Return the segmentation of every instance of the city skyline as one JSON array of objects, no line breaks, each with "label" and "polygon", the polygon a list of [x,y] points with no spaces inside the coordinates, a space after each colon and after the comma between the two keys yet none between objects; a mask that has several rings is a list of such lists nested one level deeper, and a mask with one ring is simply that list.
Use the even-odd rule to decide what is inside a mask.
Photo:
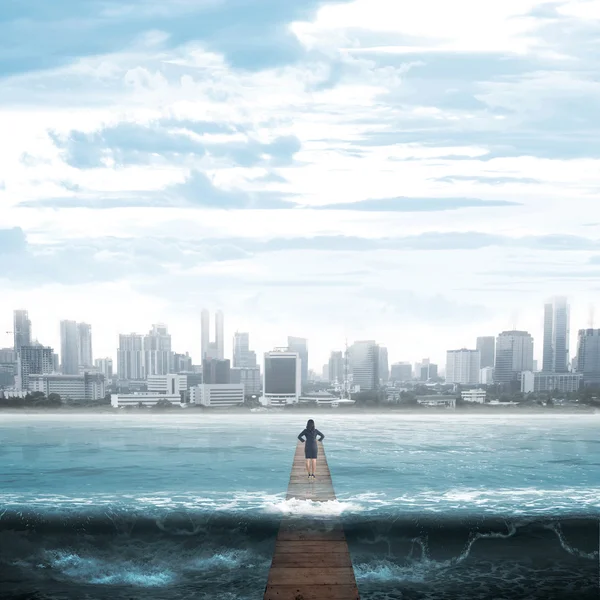
[{"label": "city skyline", "polygon": [[[442,365],[447,348],[472,347],[476,338],[516,327],[532,332],[540,365],[544,322],[536,309],[554,294],[573,298],[571,348],[575,349],[574,329],[588,326],[588,305],[598,302],[597,282],[600,275],[600,224],[597,218],[597,112],[596,56],[587,50],[594,39],[592,1],[574,0],[481,3],[459,0],[451,4],[424,0],[417,6],[371,0],[280,2],[277,10],[259,0],[254,11],[233,11],[227,2],[177,2],[167,10],[150,0],[135,10],[111,10],[103,2],[71,3],[73,18],[86,20],[86,34],[74,41],[69,24],[50,10],[37,14],[0,81],[0,158],[0,252],[4,263],[0,315],[11,315],[13,307],[27,307],[35,321],[34,335],[59,348],[55,324],[66,319],[93,324],[95,352],[114,357],[118,333],[146,330],[150,323],[167,322],[175,347],[200,357],[198,310],[220,308],[227,317],[224,335],[228,345],[236,329],[250,332],[257,355],[295,334],[310,340],[310,366],[320,370],[332,348],[341,349],[344,340],[374,339],[388,348],[390,358],[415,361],[426,355]],[[0,26],[9,41],[22,26],[20,13],[8,12]],[[14,330],[9,316],[2,316],[2,331]]]},{"label": "city skyline", "polygon": [[[285,340],[304,340],[311,347],[308,369],[321,374],[323,364],[329,364],[331,352],[344,349],[345,338],[335,345],[320,347],[311,343],[309,338],[297,338],[283,334],[276,337],[274,343],[263,348],[259,347],[261,337],[259,329],[256,333],[246,332],[252,339],[251,349],[255,356],[260,356],[276,347],[282,347],[286,346]],[[418,352],[399,354],[393,350],[389,351],[388,347],[396,348],[400,347],[392,341],[389,345],[375,337],[375,342],[380,346],[385,347],[389,354],[389,365],[400,362],[409,362],[413,365],[418,364],[423,356],[428,356],[432,362],[439,366],[440,370],[445,370],[447,351],[462,348],[476,349],[478,340],[490,337],[496,339],[502,331],[511,331],[513,327],[506,327],[493,334],[488,331],[486,335],[478,335],[464,345],[457,344],[451,345],[437,353],[432,349],[419,353]],[[86,317],[88,322],[79,323],[62,319],[59,323],[74,323],[74,335],[81,335],[79,324],[89,328],[90,344],[92,332],[94,336],[93,356],[104,357],[110,357],[117,366],[119,362],[118,351],[120,336],[128,336],[133,334],[120,332],[116,334],[116,342],[112,349],[106,346],[96,347],[96,332],[91,319]],[[524,328],[532,337],[534,341],[534,359],[539,365],[541,371],[543,367],[544,345],[544,337],[548,303],[547,298],[538,309],[538,336],[534,334],[533,328]],[[197,335],[194,335],[194,329],[188,325],[185,329],[187,333],[187,339],[196,338],[198,351],[194,352],[176,341],[170,342],[172,351],[184,354],[188,351],[195,364],[201,364],[202,316],[208,312],[204,308],[199,314],[197,321],[198,329]],[[14,322],[16,313],[22,313],[29,314],[28,325],[31,339],[37,341],[43,345],[52,347],[59,355],[62,363],[60,326],[59,334],[55,343],[40,339],[35,333],[38,329],[29,309],[13,309],[11,322]],[[235,336],[240,331],[235,331],[232,336],[228,336],[228,330],[224,328],[222,337],[224,345],[223,349],[224,357],[234,361]],[[583,329],[588,329],[590,324],[592,316],[588,306],[588,320],[579,327],[578,323],[572,324],[570,318],[570,347],[576,349],[578,344],[578,330]],[[5,334],[7,342],[10,333],[12,342],[15,332],[6,330]],[[223,311],[217,310],[215,314],[220,314],[220,324],[225,320]],[[82,352],[79,344],[76,340],[75,354]],[[168,337],[173,337],[168,325],[159,324],[160,327],[169,328]],[[216,342],[209,342],[210,347],[216,350]],[[142,339],[149,334],[134,333]],[[346,338],[350,344],[360,339]],[[9,343],[0,343],[0,347],[10,347]],[[406,347],[411,348],[411,340],[407,340]],[[50,330],[41,323],[41,330]],[[147,324],[140,329],[143,331],[149,329]],[[514,313],[509,321],[514,324]],[[563,298],[558,295],[551,298]],[[319,362],[322,355],[324,360]],[[259,340],[255,346],[255,339]],[[572,308],[569,303],[568,308]]]}]

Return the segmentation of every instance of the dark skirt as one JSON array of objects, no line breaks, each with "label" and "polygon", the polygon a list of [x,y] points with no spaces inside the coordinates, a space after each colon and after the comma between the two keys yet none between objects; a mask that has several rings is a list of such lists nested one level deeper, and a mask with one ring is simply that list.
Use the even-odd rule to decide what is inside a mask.
[{"label": "dark skirt", "polygon": [[308,442],[305,445],[305,458],[308,459],[317,459],[318,451],[318,447],[316,441],[312,444]]}]

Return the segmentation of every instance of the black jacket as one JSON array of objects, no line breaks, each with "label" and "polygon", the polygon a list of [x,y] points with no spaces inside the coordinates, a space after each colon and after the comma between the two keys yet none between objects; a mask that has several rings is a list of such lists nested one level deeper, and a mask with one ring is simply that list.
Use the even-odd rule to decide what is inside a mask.
[{"label": "black jacket", "polygon": [[303,436],[305,436],[307,442],[312,443],[316,443],[316,435],[320,436],[319,441],[323,440],[324,436],[317,428],[310,430],[305,428],[300,435],[299,433],[298,439],[304,442]]}]

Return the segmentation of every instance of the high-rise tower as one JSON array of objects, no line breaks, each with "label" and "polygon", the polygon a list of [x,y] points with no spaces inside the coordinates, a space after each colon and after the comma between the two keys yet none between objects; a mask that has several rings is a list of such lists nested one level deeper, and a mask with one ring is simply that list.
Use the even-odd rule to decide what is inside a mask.
[{"label": "high-rise tower", "polygon": [[22,346],[29,346],[31,343],[31,322],[29,319],[27,310],[14,310],[14,325],[13,329],[14,337],[14,349],[17,354]]},{"label": "high-rise tower", "polygon": [[543,356],[542,371],[549,372],[563,373],[568,371],[569,359],[570,308],[565,297],[557,297],[544,305],[544,327]]}]

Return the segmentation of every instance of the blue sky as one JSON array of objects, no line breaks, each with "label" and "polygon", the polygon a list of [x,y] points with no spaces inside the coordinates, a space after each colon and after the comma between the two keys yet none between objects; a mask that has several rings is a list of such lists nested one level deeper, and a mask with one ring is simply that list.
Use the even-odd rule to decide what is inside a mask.
[{"label": "blue sky", "polygon": [[429,357],[443,364],[446,349],[474,345],[476,335],[493,335],[512,326],[530,330],[541,355],[542,302],[555,293],[571,297],[573,330],[588,326],[591,306],[600,304],[600,81],[600,1],[472,0],[406,2],[402,0],[193,0],[112,2],[108,0],[6,0],[0,4],[0,222],[0,331],[10,331],[13,308],[28,308],[37,338],[58,348],[60,318],[92,322],[96,356],[115,355],[118,332],[146,332],[155,321],[168,323],[177,350],[199,355],[201,307],[224,310],[228,338],[236,329],[250,331],[252,347],[262,353],[293,335],[308,337],[312,368],[318,369],[345,339],[375,339],[389,348],[391,362]]}]

